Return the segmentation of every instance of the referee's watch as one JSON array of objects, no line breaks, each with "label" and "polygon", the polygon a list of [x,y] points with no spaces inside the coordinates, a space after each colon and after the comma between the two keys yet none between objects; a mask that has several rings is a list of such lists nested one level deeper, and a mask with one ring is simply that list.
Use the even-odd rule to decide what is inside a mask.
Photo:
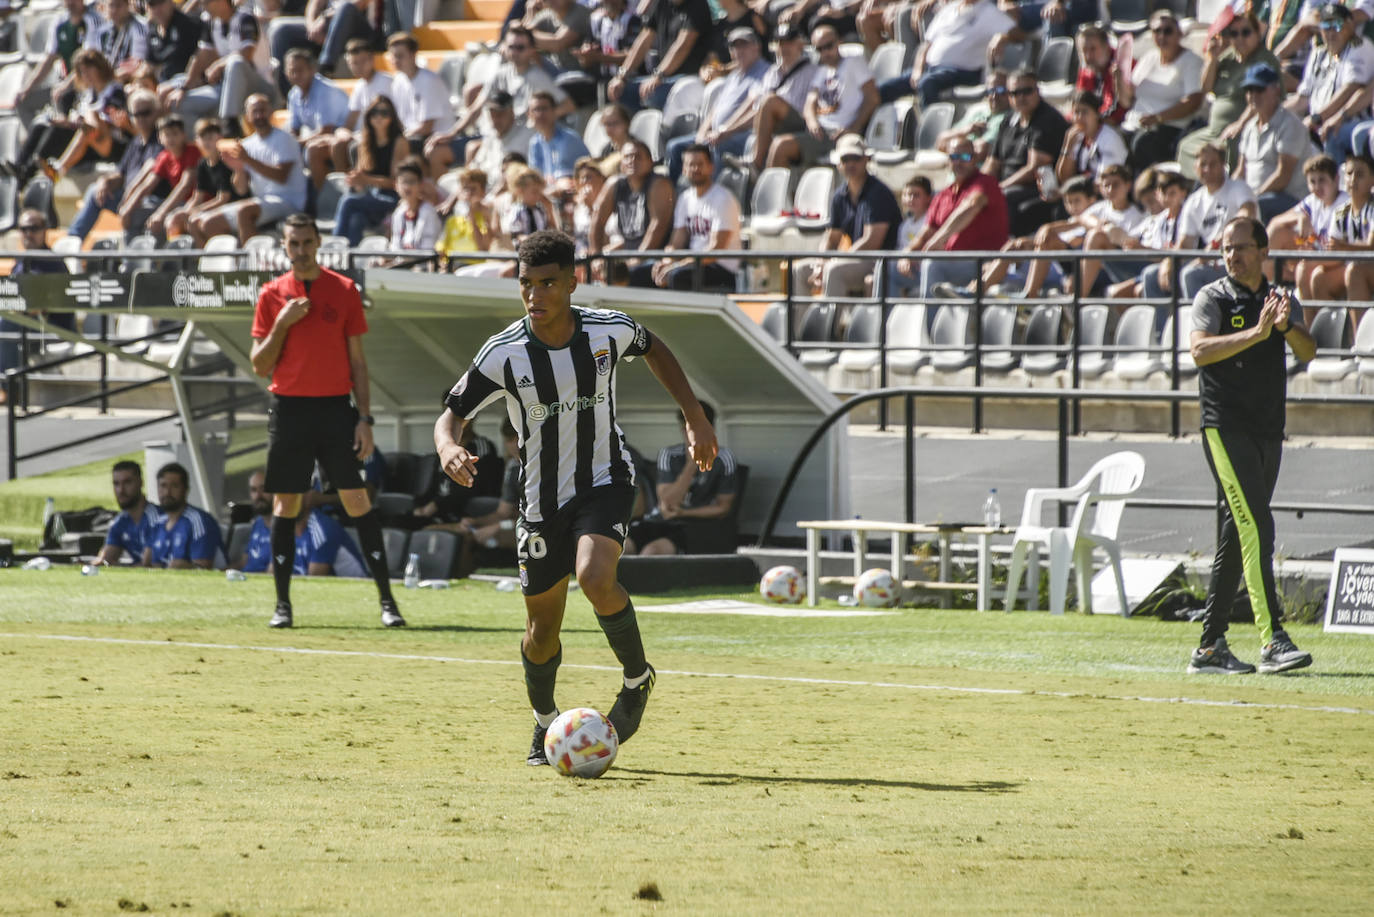
[{"label": "referee's watch", "polygon": [[375,419],[372,415],[368,414],[369,415],[360,415],[359,420],[371,426],[375,425]]}]

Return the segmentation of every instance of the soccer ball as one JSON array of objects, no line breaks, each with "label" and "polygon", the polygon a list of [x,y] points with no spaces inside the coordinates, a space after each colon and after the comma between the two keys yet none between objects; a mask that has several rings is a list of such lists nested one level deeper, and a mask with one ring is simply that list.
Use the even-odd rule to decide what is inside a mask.
[{"label": "soccer ball", "polygon": [[782,604],[799,604],[805,596],[805,586],[802,574],[794,567],[783,565],[771,568],[763,576],[760,583],[760,593],[769,601]]},{"label": "soccer ball", "polygon": [[889,571],[881,568],[874,568],[864,572],[855,583],[853,594],[859,604],[868,607],[894,607],[900,599],[901,588]]},{"label": "soccer ball", "polygon": [[548,728],[544,742],[545,754],[550,764],[560,775],[590,778],[597,778],[606,772],[614,762],[618,749],[618,738],[613,726],[605,716],[594,709],[582,707],[568,710],[560,714]]}]

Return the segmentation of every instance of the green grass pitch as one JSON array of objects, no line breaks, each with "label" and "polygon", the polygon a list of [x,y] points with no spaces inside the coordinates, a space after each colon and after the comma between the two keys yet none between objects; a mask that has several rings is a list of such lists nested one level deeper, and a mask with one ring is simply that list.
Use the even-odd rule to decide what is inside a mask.
[{"label": "green grass pitch", "polygon": [[[228,583],[219,575],[126,570],[84,579],[73,569],[0,572],[0,914],[151,912],[165,914],[729,914],[976,913],[1015,914],[1369,914],[1374,887],[1374,640],[1299,626],[1292,634],[1316,665],[1291,677],[1190,678],[1183,672],[1198,627],[1150,620],[907,609],[885,617],[786,618],[654,613],[643,597],[642,631],[660,677],[642,728],[602,780],[578,781],[523,764],[531,729],[516,648],[524,622],[519,597],[476,582],[398,595],[411,628],[383,631],[370,583],[297,580],[295,631],[270,632],[271,580]],[[570,597],[559,703],[609,709],[619,674],[584,598]],[[1256,659],[1254,626],[1236,625],[1231,644],[1241,658]]]}]

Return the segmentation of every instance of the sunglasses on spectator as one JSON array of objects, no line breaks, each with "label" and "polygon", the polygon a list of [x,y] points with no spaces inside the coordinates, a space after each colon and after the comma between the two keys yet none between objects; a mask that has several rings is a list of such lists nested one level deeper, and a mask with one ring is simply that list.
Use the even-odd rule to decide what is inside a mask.
[{"label": "sunglasses on spectator", "polygon": [[1037,91],[1035,87],[1023,87],[1015,89],[1009,90],[1009,95],[1016,97],[1024,97],[1032,95]]},{"label": "sunglasses on spectator", "polygon": [[[1229,29],[1225,31],[1226,37],[1233,39],[1239,37],[1250,37],[1254,35],[1255,31],[1249,27],[1244,29]],[[1325,27],[1325,23],[1323,23],[1323,27]]]},{"label": "sunglasses on spectator", "polygon": [[954,153],[950,153],[948,158],[954,162],[971,162],[973,158],[973,154],[968,152],[958,152]]},{"label": "sunglasses on spectator", "polygon": [[376,117],[380,116],[385,117],[395,117],[395,112],[388,109],[374,109],[369,115],[369,117]]},{"label": "sunglasses on spectator", "polygon": [[1323,30],[1327,30],[1338,31],[1343,27],[1344,23],[1342,20],[1323,20],[1320,24],[1320,28]]},{"label": "sunglasses on spectator", "polygon": [[990,96],[1001,95],[1005,95],[1008,91],[1006,87],[1000,86],[986,89],[986,95]]},{"label": "sunglasses on spectator", "polygon": [[21,232],[42,232],[46,228],[40,224],[31,224],[29,225],[21,225],[18,227]]}]

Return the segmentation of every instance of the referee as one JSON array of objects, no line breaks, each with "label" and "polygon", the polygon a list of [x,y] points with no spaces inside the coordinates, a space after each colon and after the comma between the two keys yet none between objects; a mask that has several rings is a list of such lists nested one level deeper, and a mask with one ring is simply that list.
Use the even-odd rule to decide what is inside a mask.
[{"label": "referee", "polygon": [[1286,408],[1286,343],[1299,361],[1306,363],[1315,355],[1316,343],[1300,322],[1301,311],[1290,290],[1272,286],[1261,272],[1269,241],[1263,223],[1245,216],[1233,218],[1223,229],[1221,249],[1228,275],[1203,287],[1193,300],[1190,351],[1198,367],[1204,452],[1219,492],[1220,529],[1206,605],[1201,646],[1193,652],[1187,672],[1198,674],[1249,674],[1257,668],[1232,656],[1224,639],[1240,580],[1244,578],[1262,643],[1258,671],[1269,674],[1310,666],[1311,655],[1299,650],[1281,627],[1282,611],[1275,588],[1273,562],[1275,527],[1270,504],[1279,473]]},{"label": "referee", "polygon": [[360,476],[360,465],[373,451],[369,380],[361,336],[368,330],[359,292],[351,279],[320,266],[316,258],[320,237],[313,218],[297,212],[284,220],[284,247],[293,269],[262,286],[253,322],[251,359],[255,373],[272,379],[269,389],[274,395],[269,415],[269,444],[265,489],[274,496],[271,542],[277,601],[270,627],[287,628],[294,624],[289,592],[295,557],[296,522],[317,460],[329,480],[338,488],[341,504],[356,525],[363,554],[380,595],[382,625],[389,627],[405,626],[391,592],[388,566],[380,525]]}]

